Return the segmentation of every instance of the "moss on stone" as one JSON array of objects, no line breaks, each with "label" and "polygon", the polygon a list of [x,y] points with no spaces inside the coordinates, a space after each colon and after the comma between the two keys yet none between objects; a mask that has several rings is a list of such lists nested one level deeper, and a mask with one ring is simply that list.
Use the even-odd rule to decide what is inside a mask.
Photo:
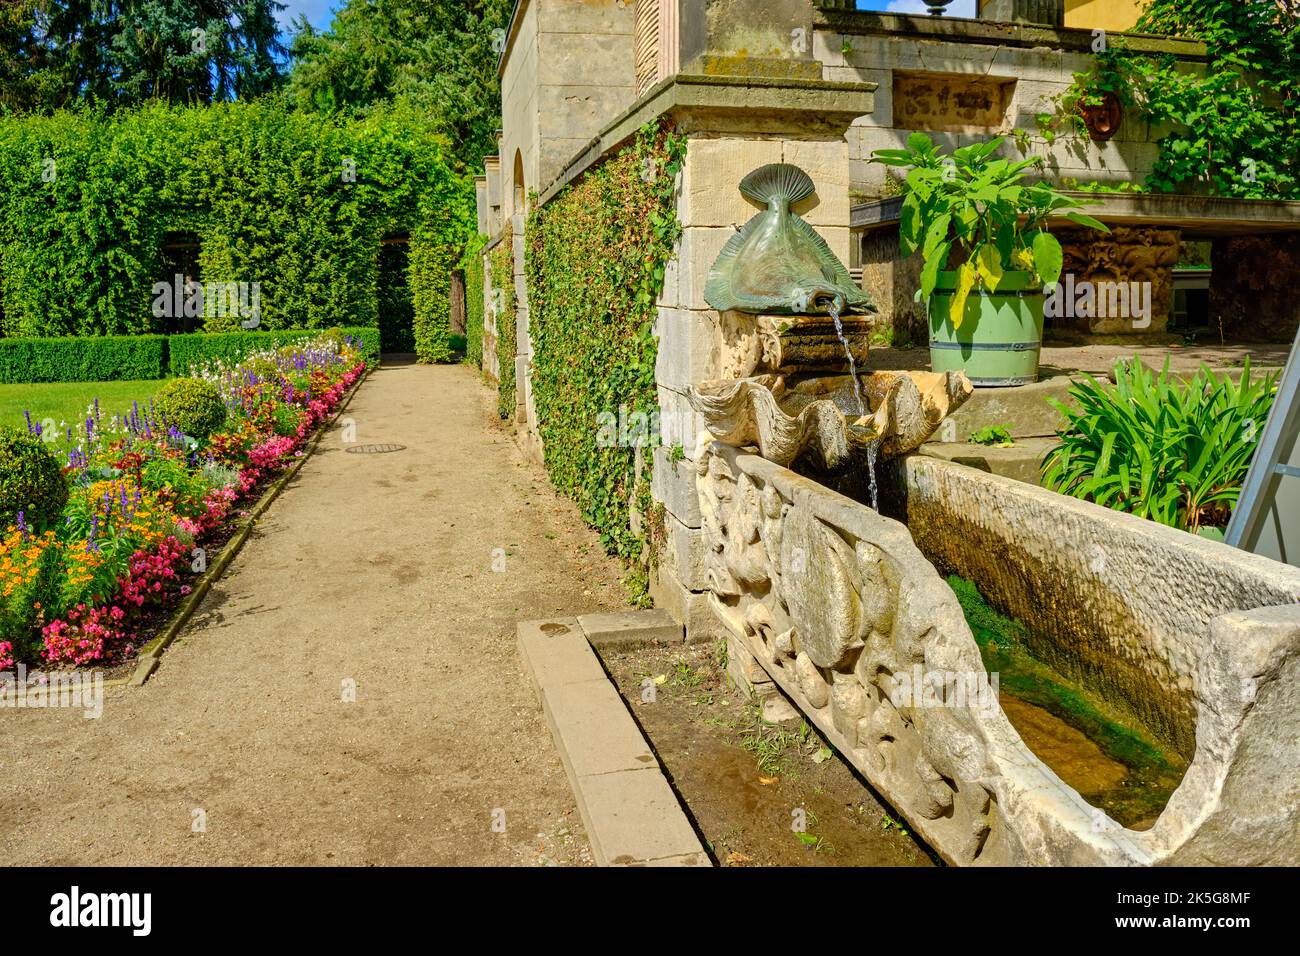
[{"label": "moss on stone", "polygon": [[1129,769],[1122,786],[1104,793],[1083,795],[1127,827],[1154,819],[1163,808],[1187,769],[1183,759],[1155,744],[1147,733],[1119,721],[1104,700],[1064,677],[1029,653],[1030,631],[1021,621],[1005,616],[989,605],[972,582],[953,574],[947,579],[958,599],[978,645],[984,665],[989,672],[998,674],[1000,691],[1046,711],[1091,739],[1104,754]]}]

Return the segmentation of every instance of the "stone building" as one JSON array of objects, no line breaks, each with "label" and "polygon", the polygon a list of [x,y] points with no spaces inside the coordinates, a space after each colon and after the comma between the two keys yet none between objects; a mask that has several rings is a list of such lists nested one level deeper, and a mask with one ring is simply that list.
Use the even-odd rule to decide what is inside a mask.
[{"label": "stone building", "polygon": [[[1090,70],[1099,36],[1133,25],[1138,4],[1124,0],[982,0],[979,20],[856,11],[852,0],[517,0],[499,57],[503,104],[499,155],[488,159],[478,185],[480,227],[495,244],[513,235],[516,308],[516,354],[495,356],[491,308],[484,342],[489,373],[515,362],[517,419],[521,444],[539,458],[541,449],[531,391],[527,289],[523,277],[523,234],[529,205],[547,200],[656,117],[668,117],[689,139],[677,210],[684,233],[659,301],[659,399],[666,431],[653,459],[655,499],[664,505],[667,543],[655,598],[689,622],[702,606],[700,519],[690,458],[699,424],[686,401],[686,387],[719,374],[727,356],[725,330],[703,299],[704,276],[726,240],[755,211],[735,189],[744,174],[769,161],[795,163],[812,176],[817,196],[801,214],[854,270],[897,334],[920,326],[913,299],[919,262],[901,258],[897,248],[898,184],[869,159],[874,149],[900,146],[913,130],[923,130],[950,148],[1004,135],[1007,156],[1039,155],[1051,180],[1109,184],[1145,179],[1153,167],[1164,130],[1140,117],[1123,117],[1108,140],[1036,137],[1039,115],[1053,115],[1074,74]],[[1295,255],[1300,204],[1104,193],[1090,213],[1113,226],[1112,236],[1064,236],[1070,264],[1081,276],[1151,281],[1158,315],[1144,328],[1086,321],[1052,331],[1093,340],[1165,341],[1180,249],[1187,239],[1256,243],[1252,255]],[[1205,48],[1193,41],[1128,34],[1122,40],[1133,50],[1173,54],[1191,71],[1205,68]],[[1223,314],[1248,315],[1241,302],[1258,293],[1231,285],[1215,293]],[[1300,304],[1282,302],[1273,335],[1290,335],[1300,321]],[[686,462],[670,460],[673,445],[686,449]]]}]

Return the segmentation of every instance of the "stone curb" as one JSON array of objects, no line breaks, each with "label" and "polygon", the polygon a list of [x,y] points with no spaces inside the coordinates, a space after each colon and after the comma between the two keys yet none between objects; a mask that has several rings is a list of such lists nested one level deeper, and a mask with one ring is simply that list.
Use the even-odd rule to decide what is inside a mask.
[{"label": "stone curb", "polygon": [[596,613],[579,615],[576,620],[591,646],[599,650],[630,650],[658,643],[683,643],[685,639],[683,625],[676,621],[665,609],[651,609]]},{"label": "stone curb", "polygon": [[225,545],[214,562],[200,577],[198,582],[173,615],[165,629],[141,649],[135,671],[130,677],[111,682],[105,682],[105,686],[120,686],[141,687],[158,668],[163,654],[187,624],[214,583],[219,580],[248,539],[255,524],[317,449],[326,432],[334,425],[361,386],[373,372],[374,366],[368,366],[366,370],[345,395],[331,418],[319,428],[301,457],[265,491],[234,536]]},{"label": "stone curb", "polygon": [[649,745],[599,661],[576,617],[522,622],[517,625],[518,650],[542,708],[568,778],[598,866],[709,866],[713,865],[663,773]]}]

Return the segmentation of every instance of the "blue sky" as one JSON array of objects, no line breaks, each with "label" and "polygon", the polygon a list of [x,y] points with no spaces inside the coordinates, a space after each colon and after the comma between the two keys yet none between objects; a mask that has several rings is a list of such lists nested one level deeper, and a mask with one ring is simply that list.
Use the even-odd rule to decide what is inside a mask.
[{"label": "blue sky", "polygon": [[340,8],[346,0],[281,0],[285,5],[286,9],[280,13],[279,21],[283,31],[287,33],[289,24],[301,13],[306,15],[309,22],[314,26],[320,29],[326,29],[333,17],[333,10]]},{"label": "blue sky", "polygon": [[[287,33],[288,24],[300,13],[304,13],[311,24],[320,29],[327,29],[332,19],[334,10],[342,6],[345,0],[282,0],[287,8],[281,13],[280,22]],[[866,10],[924,14],[926,10],[925,0],[858,0],[858,8]],[[975,14],[975,0],[953,0],[947,10],[947,15],[973,18]]]}]

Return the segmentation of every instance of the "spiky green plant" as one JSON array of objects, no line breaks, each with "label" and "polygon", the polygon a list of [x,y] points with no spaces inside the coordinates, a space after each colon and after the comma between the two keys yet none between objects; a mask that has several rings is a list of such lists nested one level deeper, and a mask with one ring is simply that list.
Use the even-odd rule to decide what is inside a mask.
[{"label": "spiky green plant", "polygon": [[1186,383],[1170,373],[1168,359],[1158,375],[1137,360],[1116,364],[1114,386],[1089,377],[1069,389],[1077,408],[1050,399],[1067,422],[1043,463],[1043,485],[1054,490],[1195,533],[1202,527],[1224,527],[1236,502],[1276,392],[1277,374],[1252,379],[1248,359],[1238,383],[1204,366]]}]

